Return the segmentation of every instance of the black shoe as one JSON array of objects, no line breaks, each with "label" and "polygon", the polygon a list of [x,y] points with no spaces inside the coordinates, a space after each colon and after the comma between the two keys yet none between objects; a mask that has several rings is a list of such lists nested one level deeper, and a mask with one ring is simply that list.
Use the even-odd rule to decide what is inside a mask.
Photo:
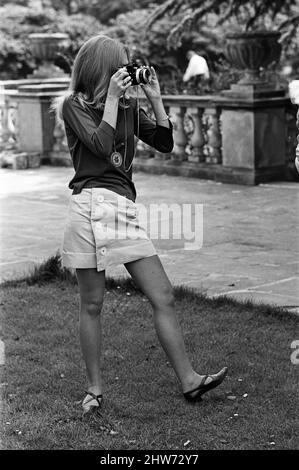
[{"label": "black shoe", "polygon": [[[201,400],[201,396],[208,391],[220,385],[223,381],[226,376],[228,371],[228,370],[227,366],[214,375],[205,375],[202,379],[200,384],[196,388],[191,390],[184,393],[184,396],[187,401],[194,402],[199,401]],[[209,383],[205,384],[206,381],[208,377],[212,378],[212,379]]]}]

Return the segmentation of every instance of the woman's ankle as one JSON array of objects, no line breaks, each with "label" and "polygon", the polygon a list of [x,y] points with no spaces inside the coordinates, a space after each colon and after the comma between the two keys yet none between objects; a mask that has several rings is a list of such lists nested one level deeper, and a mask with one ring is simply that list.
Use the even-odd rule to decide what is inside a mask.
[{"label": "woman's ankle", "polygon": [[100,385],[89,385],[87,389],[88,392],[92,392],[93,394],[98,395],[102,394],[102,386]]},{"label": "woman's ankle", "polygon": [[196,386],[200,380],[202,376],[201,375],[194,371],[193,372],[188,375],[189,376],[184,377],[184,380],[181,381],[181,386],[183,391],[184,391],[188,390],[194,386]]}]

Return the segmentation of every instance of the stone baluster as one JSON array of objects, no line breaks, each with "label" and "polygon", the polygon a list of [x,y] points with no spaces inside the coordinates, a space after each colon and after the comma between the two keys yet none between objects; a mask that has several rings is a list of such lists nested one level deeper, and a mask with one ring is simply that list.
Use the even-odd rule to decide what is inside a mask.
[{"label": "stone baluster", "polygon": [[206,157],[206,162],[211,163],[218,164],[222,162],[222,152],[221,148],[222,146],[222,142],[220,126],[220,114],[217,108],[208,108],[204,111],[207,117],[207,146],[206,146],[208,154]]},{"label": "stone baluster", "polygon": [[174,148],[171,156],[171,160],[179,163],[183,161],[187,160],[187,155],[185,149],[188,141],[186,133],[184,127],[184,119],[186,108],[180,106],[178,107],[170,107],[170,112],[172,119],[174,130],[173,134],[174,142]]},{"label": "stone baluster", "polygon": [[5,91],[4,86],[0,86],[0,148],[5,148],[5,146],[7,142],[9,137],[8,124],[8,110],[7,103],[5,97]]},{"label": "stone baluster", "polygon": [[202,121],[203,113],[203,108],[187,108],[187,112],[191,117],[194,126],[194,130],[192,134],[190,142],[191,146],[191,154],[188,158],[188,161],[196,163],[205,161],[205,158],[203,150],[204,148],[205,142],[203,130],[203,125]]},{"label": "stone baluster", "polygon": [[[287,162],[292,163],[293,163],[295,156],[297,141],[297,136],[298,130],[296,124],[296,114],[295,110],[290,110],[286,109],[285,118],[286,116],[286,158]],[[296,150],[299,151],[299,145]]]},{"label": "stone baluster", "polygon": [[19,150],[19,123],[18,104],[14,101],[10,99],[9,98],[8,111],[8,127],[10,134],[9,138],[10,144],[9,148]]},{"label": "stone baluster", "polygon": [[66,142],[66,137],[63,125],[60,121],[57,120],[55,124],[53,135],[54,139],[53,150],[54,151],[58,153],[62,151],[63,152],[68,151],[67,140]]},{"label": "stone baluster", "polygon": [[17,147],[17,133],[18,125],[17,118],[18,120],[17,109],[17,104],[10,100],[9,96],[5,94],[4,87],[0,93],[0,147],[3,149],[13,149]]},{"label": "stone baluster", "polygon": [[[154,156],[155,160],[159,161],[163,161],[168,160],[171,158],[171,154],[169,153],[163,153],[156,150],[154,152]],[[169,114],[169,106],[164,106],[166,113]]]},{"label": "stone baluster", "polygon": [[14,100],[15,90],[9,90],[9,92],[3,93],[3,98],[1,101],[1,118],[0,143],[0,167],[11,167],[14,169],[25,169],[33,166],[32,164],[32,160],[28,154],[20,149],[19,128],[19,112],[18,103]]},{"label": "stone baluster", "polygon": [[50,153],[50,160],[52,164],[59,164],[65,166],[71,166],[72,163],[67,143],[66,136],[63,123],[60,121],[56,120],[54,129],[53,134],[53,139],[54,141],[52,150]]}]

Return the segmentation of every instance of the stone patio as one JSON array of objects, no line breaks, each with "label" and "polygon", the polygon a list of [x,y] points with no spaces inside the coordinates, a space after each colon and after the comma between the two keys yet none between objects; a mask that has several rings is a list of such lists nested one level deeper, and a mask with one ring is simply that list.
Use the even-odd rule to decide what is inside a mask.
[{"label": "stone patio", "polygon": [[[212,296],[227,295],[240,299],[248,298],[255,301],[276,304],[299,312],[299,252],[298,227],[299,187],[297,183],[272,183],[255,186],[245,186],[216,183],[208,180],[162,175],[154,175],[137,172],[134,177],[138,195],[136,202],[147,206],[151,203],[181,204],[186,203],[203,204],[203,248],[196,250],[185,250],[182,240],[153,240],[169,278],[175,284],[184,284]],[[1,246],[0,281],[22,277],[29,269],[56,253],[60,247],[70,193],[67,185],[73,174],[73,168],[44,166],[39,168],[23,170],[0,169]],[[107,269],[107,275],[127,275],[125,268],[121,266]]]}]

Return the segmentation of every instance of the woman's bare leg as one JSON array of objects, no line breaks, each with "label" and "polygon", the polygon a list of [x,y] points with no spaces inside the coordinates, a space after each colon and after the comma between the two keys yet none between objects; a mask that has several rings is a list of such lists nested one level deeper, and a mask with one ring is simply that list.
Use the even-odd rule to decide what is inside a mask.
[{"label": "woman's bare leg", "polygon": [[103,303],[105,287],[105,271],[98,271],[94,268],[89,269],[76,269],[76,274],[78,282],[80,295],[80,321],[79,325],[81,349],[86,366],[88,385],[88,390],[97,395],[102,394],[101,354],[101,345],[102,341],[101,326],[101,317],[100,315]]},{"label": "woman's bare leg", "polygon": [[158,256],[147,257],[124,265],[136,283],[148,298],[153,308],[154,316],[154,323],[158,338],[171,363],[182,386],[183,392],[189,391],[198,385],[201,381],[203,376],[196,373],[193,368],[187,355],[182,333],[174,308],[174,299],[172,286],[166,274]]}]

